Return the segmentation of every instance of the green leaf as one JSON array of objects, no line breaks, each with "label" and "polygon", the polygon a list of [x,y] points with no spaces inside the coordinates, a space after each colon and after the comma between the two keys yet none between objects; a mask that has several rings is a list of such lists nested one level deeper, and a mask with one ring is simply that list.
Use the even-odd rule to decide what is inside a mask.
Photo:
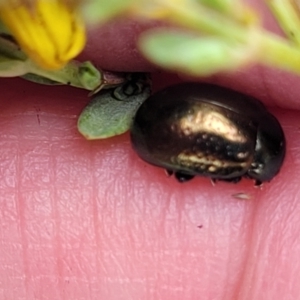
[{"label": "green leaf", "polygon": [[139,106],[150,96],[151,88],[147,81],[139,83],[126,83],[123,85],[114,89],[109,89],[100,91],[83,110],[80,115],[78,121],[78,130],[87,140],[102,139],[122,134],[127,131],[130,127],[133,118]]},{"label": "green leaf", "polygon": [[40,84],[47,85],[61,85],[63,84],[56,81],[49,79],[45,77],[41,76],[32,73],[28,73],[20,77],[27,80],[33,82]]},{"label": "green leaf", "polygon": [[102,82],[102,74],[91,62],[87,61],[80,64],[78,68],[78,73],[79,79],[82,84],[82,86],[88,90],[95,90]]},{"label": "green leaf", "polygon": [[247,49],[247,47],[240,44],[218,38],[192,35],[187,33],[163,30],[154,30],[144,34],[139,43],[140,48],[145,56],[152,62],[160,66],[174,71],[178,71],[192,75],[201,76],[209,75],[219,71],[235,69],[246,63],[250,53]]},{"label": "green leaf", "polygon": [[235,0],[198,0],[198,2],[202,4],[210,7],[222,12],[226,12],[226,13],[234,11],[238,4],[239,6],[239,1]]},{"label": "green leaf", "polygon": [[299,10],[297,10],[297,4],[289,1],[283,0],[268,0],[266,1],[272,11],[274,15],[277,19],[280,26],[291,41],[295,42],[298,45],[300,45],[300,25]]},{"label": "green leaf", "polygon": [[35,76],[26,76],[25,80],[26,79],[39,83],[44,84],[49,84],[52,82],[58,84],[64,84],[73,86],[81,88],[92,91],[103,84],[102,77],[102,72],[94,67],[91,62],[85,62],[81,63],[74,60],[69,62],[62,68],[58,70],[46,70],[42,68],[34,62],[30,60],[27,61],[28,69],[28,73],[32,73]]},{"label": "green leaf", "polygon": [[87,21],[92,23],[95,22],[103,22],[107,21],[111,18],[126,11],[129,7],[131,7],[134,2],[136,2],[136,0],[108,0],[110,1],[104,0],[94,0],[85,4],[83,8],[84,9],[84,13]]},{"label": "green leaf", "polygon": [[1,55],[0,53],[0,77],[12,77],[21,76],[27,73],[28,71],[27,65],[26,62],[19,60],[11,59]]}]

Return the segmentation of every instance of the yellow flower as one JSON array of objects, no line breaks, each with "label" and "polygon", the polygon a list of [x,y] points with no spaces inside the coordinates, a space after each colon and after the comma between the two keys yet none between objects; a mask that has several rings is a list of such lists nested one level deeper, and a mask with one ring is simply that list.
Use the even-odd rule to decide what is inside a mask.
[{"label": "yellow flower", "polygon": [[70,60],[80,53],[84,46],[86,40],[84,24],[78,12],[78,6],[75,1],[61,0],[2,0],[0,3],[0,18],[15,38],[24,52],[34,61],[42,67],[46,69],[57,69],[61,68]]}]

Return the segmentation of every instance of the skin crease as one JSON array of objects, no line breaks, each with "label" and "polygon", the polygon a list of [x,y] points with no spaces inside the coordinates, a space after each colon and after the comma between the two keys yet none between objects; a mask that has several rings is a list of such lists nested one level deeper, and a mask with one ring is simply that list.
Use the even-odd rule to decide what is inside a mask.
[{"label": "skin crease", "polygon": [[[87,101],[87,92],[68,87],[45,87],[17,79],[0,79],[1,100],[0,218],[0,299],[108,299],[187,300],[210,299],[222,300],[299,299],[300,247],[298,240],[300,225],[300,211],[298,181],[300,174],[299,100],[300,78],[281,71],[254,66],[237,74],[216,76],[210,80],[255,95],[274,108],[269,109],[279,118],[285,132],[287,141],[287,156],[280,174],[261,188],[255,188],[249,179],[237,184],[219,183],[214,187],[207,178],[198,178],[184,184],[177,183],[174,178],[168,178],[163,170],[149,165],[140,160],[131,148],[128,133],[108,140],[88,142],[76,131],[76,118]],[[104,35],[106,41],[112,48],[113,41],[117,41],[117,59],[114,52],[97,39],[103,32],[90,43],[82,57],[92,57],[91,51],[102,53],[97,63],[111,69],[146,70],[153,67],[132,53],[138,53],[133,47],[139,25],[120,23]],[[154,76],[156,88],[178,81],[177,76],[164,73]],[[262,13],[266,27],[277,30],[272,19],[257,0],[256,6]],[[233,196],[238,193],[245,193],[251,199],[242,201]]]}]

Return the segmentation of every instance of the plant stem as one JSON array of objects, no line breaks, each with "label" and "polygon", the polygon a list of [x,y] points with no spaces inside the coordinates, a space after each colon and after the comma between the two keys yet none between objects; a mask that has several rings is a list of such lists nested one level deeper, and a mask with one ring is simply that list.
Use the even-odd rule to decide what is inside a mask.
[{"label": "plant stem", "polygon": [[175,1],[167,0],[163,2],[166,13],[163,19],[174,24],[180,25],[203,34],[203,33],[210,34],[239,43],[252,45],[255,48],[253,61],[258,59],[258,63],[266,64],[271,66],[280,68],[300,74],[300,48],[285,39],[266,31],[262,27],[258,26],[254,13],[241,18],[249,22],[241,22],[231,19],[220,13],[212,10],[196,2],[189,2],[188,5],[179,5]]}]

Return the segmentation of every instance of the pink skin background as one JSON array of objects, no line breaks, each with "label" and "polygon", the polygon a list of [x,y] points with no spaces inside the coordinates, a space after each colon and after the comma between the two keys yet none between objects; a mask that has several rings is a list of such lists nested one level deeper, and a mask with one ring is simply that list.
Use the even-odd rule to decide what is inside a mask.
[{"label": "pink skin background", "polygon": [[[280,174],[261,188],[254,188],[252,180],[244,180],[238,184],[219,183],[214,187],[207,178],[199,178],[182,185],[166,176],[163,170],[149,165],[139,159],[131,148],[128,134],[102,141],[85,141],[76,130],[77,116],[88,101],[86,91],[68,87],[45,87],[18,79],[1,79],[0,190],[0,299],[56,299],[173,300],[238,300],[299,299],[300,253],[300,192],[299,188],[300,168],[300,115],[299,110],[300,78],[285,72],[259,66],[254,66],[231,75],[215,76],[212,81],[254,95],[266,103],[281,122],[287,138],[287,155]],[[134,45],[138,35],[148,25],[119,21],[93,31],[83,58],[90,58],[100,66],[114,70],[139,71],[154,70],[152,66],[140,57]],[[261,13],[266,27],[278,31],[274,21],[261,1],[251,2]],[[154,75],[156,88],[178,81],[177,76],[165,73]],[[242,201],[233,196],[237,193],[246,193],[251,199]]]}]

